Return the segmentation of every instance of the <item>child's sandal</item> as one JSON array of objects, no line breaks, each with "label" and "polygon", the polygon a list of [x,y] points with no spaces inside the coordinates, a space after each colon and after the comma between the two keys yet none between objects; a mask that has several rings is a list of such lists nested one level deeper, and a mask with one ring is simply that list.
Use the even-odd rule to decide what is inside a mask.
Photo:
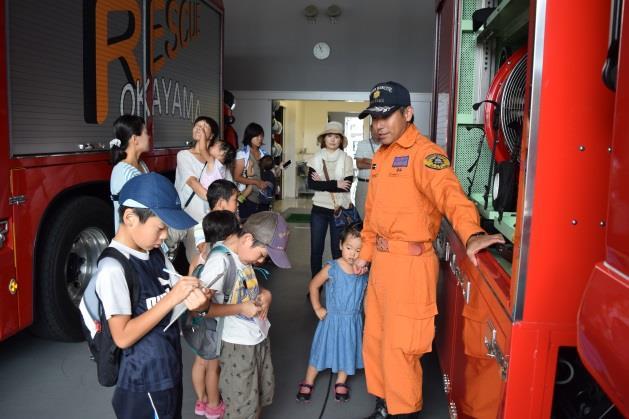
[{"label": "child's sandal", "polygon": [[[310,384],[304,383],[306,382],[300,382],[298,386],[298,392],[296,396],[297,401],[302,402],[308,402],[310,401],[314,386]],[[308,388],[310,391],[307,393],[303,392],[302,389],[303,387]]]},{"label": "child's sandal", "polygon": [[[341,402],[345,402],[349,401],[350,397],[350,387],[344,383],[336,383],[334,387],[335,387],[335,400]],[[346,389],[346,392],[342,393],[339,393],[337,389],[340,387]]]}]

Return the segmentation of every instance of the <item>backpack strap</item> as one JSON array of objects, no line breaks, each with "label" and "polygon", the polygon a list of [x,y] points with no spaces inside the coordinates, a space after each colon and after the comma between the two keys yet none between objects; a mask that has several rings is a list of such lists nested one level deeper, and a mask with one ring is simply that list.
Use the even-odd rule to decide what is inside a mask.
[{"label": "backpack strap", "polygon": [[[210,253],[215,252],[225,253],[227,262],[226,271],[223,283],[222,291],[224,296],[223,299],[223,305],[228,302],[235,285],[237,273],[237,267],[234,258],[230,249],[223,245],[220,244],[213,247]],[[217,336],[217,345],[215,354],[218,358],[220,354],[222,344],[222,333],[224,325],[224,317],[218,317],[216,330]]]},{"label": "backpack strap", "polygon": [[227,262],[225,278],[223,282],[223,287],[222,291],[224,296],[224,300],[223,303],[227,303],[235,284],[237,274],[237,270],[234,258],[231,250],[222,244],[218,244],[213,247],[210,253],[215,252],[219,252],[225,254]]},{"label": "backpack strap", "polygon": [[[139,302],[140,293],[139,290],[139,283],[137,273],[126,256],[121,252],[118,249],[108,246],[103,251],[99,257],[98,262],[107,257],[115,259],[122,266],[129,291],[129,294],[132,308],[132,312]],[[99,301],[99,310],[102,306],[102,303],[98,294],[96,294]]]}]

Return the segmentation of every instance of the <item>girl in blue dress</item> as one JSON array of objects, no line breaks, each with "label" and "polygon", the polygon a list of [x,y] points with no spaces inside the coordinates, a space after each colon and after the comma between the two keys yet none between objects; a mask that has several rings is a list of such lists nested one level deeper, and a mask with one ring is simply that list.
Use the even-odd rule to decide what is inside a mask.
[{"label": "girl in blue dress", "polygon": [[[299,385],[297,400],[306,402],[310,400],[316,377],[320,371],[330,368],[337,376],[335,387],[335,397],[337,401],[348,401],[350,397],[349,388],[346,383],[347,377],[355,374],[356,369],[363,369],[362,348],[363,319],[362,314],[363,301],[368,275],[354,275],[353,264],[358,258],[361,248],[360,230],[363,224],[357,223],[349,226],[342,232],[340,241],[341,257],[326,263],[322,270],[314,276],[309,285],[310,299],[313,309],[320,320],[313,339],[308,367],[305,378]],[[325,284],[326,307],[321,306],[319,290]]]}]

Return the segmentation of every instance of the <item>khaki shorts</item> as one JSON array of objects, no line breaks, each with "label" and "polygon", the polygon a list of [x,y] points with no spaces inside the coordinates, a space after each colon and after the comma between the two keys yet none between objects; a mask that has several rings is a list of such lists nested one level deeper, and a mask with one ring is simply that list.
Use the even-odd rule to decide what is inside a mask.
[{"label": "khaki shorts", "polygon": [[220,357],[220,365],[221,369],[219,387],[226,406],[225,419],[255,419],[263,407],[271,404],[274,396],[274,377],[269,340],[268,338],[256,345],[242,345],[223,342]]}]

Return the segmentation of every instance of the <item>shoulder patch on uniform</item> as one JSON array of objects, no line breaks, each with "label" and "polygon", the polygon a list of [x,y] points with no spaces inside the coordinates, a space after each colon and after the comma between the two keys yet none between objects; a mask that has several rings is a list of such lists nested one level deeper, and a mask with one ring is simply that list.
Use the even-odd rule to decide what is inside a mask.
[{"label": "shoulder patch on uniform", "polygon": [[434,153],[425,157],[424,161],[424,165],[429,168],[437,170],[441,170],[450,167],[450,162],[448,158],[444,155],[436,153]]}]

